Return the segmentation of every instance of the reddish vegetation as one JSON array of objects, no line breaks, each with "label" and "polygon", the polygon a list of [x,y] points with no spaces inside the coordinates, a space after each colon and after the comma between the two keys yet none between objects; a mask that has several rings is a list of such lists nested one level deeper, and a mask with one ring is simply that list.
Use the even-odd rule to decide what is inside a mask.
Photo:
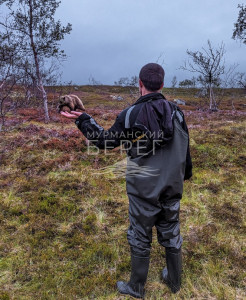
[{"label": "reddish vegetation", "polygon": [[[84,137],[72,121],[56,113],[55,102],[50,94],[50,123],[44,124],[43,109],[34,108],[18,109],[15,113],[9,112],[6,118],[6,131],[0,132],[0,222],[1,228],[0,257],[3,276],[0,279],[3,287],[0,291],[0,299],[27,298],[85,299],[118,298],[115,294],[115,283],[118,278],[128,278],[130,267],[129,247],[126,241],[126,232],[128,224],[128,202],[125,189],[125,181],[121,178],[111,178],[111,175],[95,175],[95,170],[113,165],[126,156],[119,156],[119,148],[112,151],[110,156],[106,156],[102,150],[97,156],[88,155]],[[183,250],[184,274],[179,299],[245,299],[245,290],[243,283],[244,259],[243,254],[245,203],[245,121],[246,113],[242,106],[237,110],[224,110],[211,114],[208,110],[197,110],[197,106],[190,101],[188,106],[182,106],[190,130],[191,148],[194,170],[192,179],[185,182],[184,192],[181,208],[182,233],[184,238]],[[109,94],[104,91],[97,95],[94,90],[93,94],[84,92],[86,112],[93,116],[97,122],[106,129],[112,125],[116,117],[129,103],[111,101]],[[161,269],[165,264],[163,249],[158,246],[156,237],[154,237],[151,258],[151,268],[148,278],[147,299],[171,298],[167,288],[159,279]]]}]

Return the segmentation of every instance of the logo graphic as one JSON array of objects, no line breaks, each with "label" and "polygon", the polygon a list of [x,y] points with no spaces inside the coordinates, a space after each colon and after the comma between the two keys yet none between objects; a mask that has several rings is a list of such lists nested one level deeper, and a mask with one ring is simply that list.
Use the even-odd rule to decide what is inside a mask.
[{"label": "logo graphic", "polygon": [[149,166],[140,166],[128,158],[126,158],[112,165],[102,168],[98,169],[97,171],[92,174],[98,176],[102,175],[107,176],[110,178],[124,178],[125,176],[132,177],[136,176],[141,177],[145,177],[158,176],[160,175],[159,170],[160,169],[155,169]]}]

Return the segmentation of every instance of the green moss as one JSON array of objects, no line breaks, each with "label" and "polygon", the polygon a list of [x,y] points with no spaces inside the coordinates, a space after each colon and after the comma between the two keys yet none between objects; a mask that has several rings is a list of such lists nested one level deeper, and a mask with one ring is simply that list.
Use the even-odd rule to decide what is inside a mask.
[{"label": "green moss", "polygon": [[52,193],[47,195],[46,194],[42,194],[38,197],[35,208],[36,212],[39,213],[51,214],[57,211],[59,207],[59,202],[56,195]]},{"label": "green moss", "polygon": [[[4,151],[3,164],[0,176],[0,228],[1,232],[0,251],[0,299],[55,299],[119,299],[115,286],[116,280],[129,279],[130,267],[130,254],[126,236],[128,224],[128,199],[126,195],[124,178],[115,179],[102,175],[95,176],[95,172],[122,159],[119,151],[113,151],[111,156],[105,156],[102,150],[98,156],[87,155],[85,143],[79,137],[73,124],[69,122],[52,122],[45,124],[35,120],[27,121],[16,129],[0,134],[0,146]],[[246,190],[244,170],[245,152],[245,122],[242,116],[223,112],[216,114],[197,112],[187,114],[188,124],[193,125],[190,131],[191,141],[191,152],[194,167],[192,180],[185,182],[180,216],[183,241],[183,259],[184,267],[181,292],[173,296],[159,278],[161,270],[165,265],[164,249],[159,246],[155,235],[153,238],[150,270],[146,287],[148,299],[206,299],[210,298],[223,299],[244,299],[244,272],[245,208],[244,204]],[[114,90],[88,87],[88,91],[81,90],[86,95],[90,92],[90,107],[97,105],[101,107],[93,111],[99,123],[106,128],[110,127],[117,113],[105,110],[105,103],[109,107],[116,105],[120,110],[122,103],[109,101],[109,94]],[[125,89],[115,87],[115,93],[119,92],[126,93]],[[171,99],[174,91],[169,89]],[[38,112],[33,110],[30,114],[34,115]]]},{"label": "green moss", "polygon": [[95,232],[96,232],[97,228],[96,224],[97,218],[98,217],[94,214],[90,214],[92,215],[88,215],[83,221],[83,229],[86,233]]},{"label": "green moss", "polygon": [[10,297],[8,293],[3,291],[0,291],[0,300],[10,300]]},{"label": "green moss", "polygon": [[117,274],[118,276],[123,273],[128,272],[130,272],[131,268],[131,265],[129,257],[128,258],[126,261],[121,261],[121,262],[117,264]]}]

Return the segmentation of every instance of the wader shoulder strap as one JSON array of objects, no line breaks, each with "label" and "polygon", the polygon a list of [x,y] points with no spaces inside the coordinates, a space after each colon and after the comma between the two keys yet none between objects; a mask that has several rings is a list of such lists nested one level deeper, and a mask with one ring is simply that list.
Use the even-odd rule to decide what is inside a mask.
[{"label": "wader shoulder strap", "polygon": [[183,121],[183,117],[180,111],[176,110],[176,115],[180,122],[181,124]]},{"label": "wader shoulder strap", "polygon": [[179,108],[175,105],[172,105],[172,106],[174,109],[172,115],[172,120],[175,116],[177,118],[180,123],[182,123],[184,119],[183,116],[182,112],[177,109]]},{"label": "wader shoulder strap", "polygon": [[135,106],[136,105],[134,105],[130,107],[127,112],[125,118],[125,128],[128,129],[130,128],[130,116],[131,112]]}]

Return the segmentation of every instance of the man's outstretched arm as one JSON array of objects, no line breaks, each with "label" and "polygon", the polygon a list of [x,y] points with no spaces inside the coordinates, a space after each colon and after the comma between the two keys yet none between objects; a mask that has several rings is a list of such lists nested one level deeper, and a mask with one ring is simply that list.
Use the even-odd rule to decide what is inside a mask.
[{"label": "man's outstretched arm", "polygon": [[88,140],[91,140],[94,145],[101,149],[108,148],[114,148],[119,146],[121,140],[126,140],[124,123],[125,115],[125,111],[121,112],[117,117],[114,124],[110,129],[106,130],[95,121],[89,114],[85,113],[76,112],[72,111],[71,114],[67,113],[60,113],[65,116],[72,119],[76,119],[75,122],[78,128],[84,135]]}]

